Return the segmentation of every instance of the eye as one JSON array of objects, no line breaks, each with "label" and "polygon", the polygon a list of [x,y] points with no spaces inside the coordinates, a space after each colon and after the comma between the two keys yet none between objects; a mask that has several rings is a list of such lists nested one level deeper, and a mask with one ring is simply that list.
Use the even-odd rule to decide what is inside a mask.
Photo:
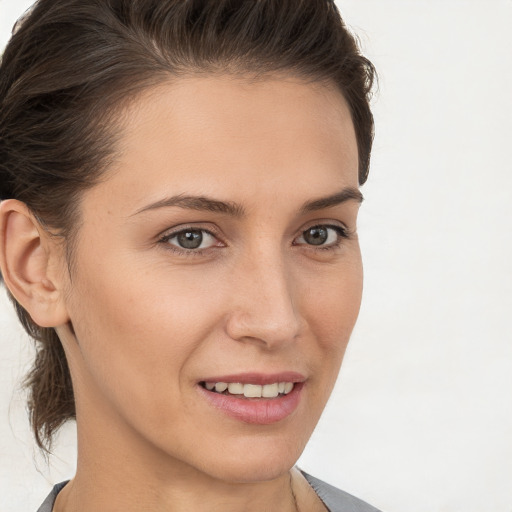
[{"label": "eye", "polygon": [[340,238],[348,238],[348,234],[346,229],[340,226],[330,225],[317,225],[309,228],[302,232],[302,235],[296,239],[296,243],[301,244],[305,244],[313,246],[320,246],[327,247],[339,245]]},{"label": "eye", "polygon": [[161,240],[180,249],[189,250],[196,250],[207,249],[217,244],[217,240],[213,234],[203,229],[187,229],[164,236]]}]

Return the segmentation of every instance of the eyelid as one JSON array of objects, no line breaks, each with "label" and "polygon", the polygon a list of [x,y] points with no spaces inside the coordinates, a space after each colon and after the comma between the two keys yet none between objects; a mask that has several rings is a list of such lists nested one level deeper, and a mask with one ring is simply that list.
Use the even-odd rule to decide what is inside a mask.
[{"label": "eyelid", "polygon": [[[204,226],[188,225],[184,225],[171,228],[158,235],[158,243],[166,246],[166,249],[182,255],[199,255],[213,248],[226,245],[220,238],[218,230],[211,228],[205,228]],[[207,234],[215,239],[218,243],[213,244],[209,247],[193,249],[188,249],[168,242],[180,234],[188,231],[199,231]]]},{"label": "eyelid", "polygon": [[[170,228],[158,235],[158,243],[165,245],[167,249],[175,252],[180,255],[191,256],[198,256],[211,250],[220,247],[227,247],[221,237],[220,230],[215,226],[207,228],[203,225],[185,224],[174,228]],[[341,245],[343,240],[349,240],[355,234],[344,223],[332,220],[328,221],[317,220],[307,225],[300,230],[300,234],[294,238],[292,245],[297,246],[304,246],[311,250],[324,251],[337,248]],[[189,249],[168,242],[170,240],[187,231],[200,231],[206,233],[217,240],[217,243],[205,248]],[[325,228],[334,230],[338,237],[336,241],[326,245],[321,245],[315,246],[304,241],[297,243],[297,239],[303,237],[305,232],[314,228]]]},{"label": "eyelid", "polygon": [[301,234],[310,229],[322,227],[327,228],[331,228],[340,232],[350,235],[351,231],[348,226],[340,221],[326,220],[316,220],[307,224],[303,228],[299,229]]},{"label": "eyelid", "polygon": [[[350,239],[353,233],[349,229],[347,226],[342,223],[336,224],[331,221],[327,221],[323,222],[321,221],[317,221],[302,229],[300,233],[294,240],[294,245],[304,245],[312,249],[321,250],[325,250],[331,248],[336,248],[341,244],[341,240],[346,239],[344,240]],[[308,244],[307,242],[295,243],[297,239],[303,237],[305,232],[315,228],[325,228],[334,230],[337,233],[338,237],[337,241],[326,245],[320,245],[316,246],[312,244]]]},{"label": "eyelid", "polygon": [[165,239],[169,239],[180,234],[180,233],[188,231],[202,231],[207,233],[217,238],[221,236],[220,230],[214,226],[205,227],[205,223],[193,223],[189,224],[185,224],[179,225],[175,227],[166,229],[157,236],[159,240]]}]

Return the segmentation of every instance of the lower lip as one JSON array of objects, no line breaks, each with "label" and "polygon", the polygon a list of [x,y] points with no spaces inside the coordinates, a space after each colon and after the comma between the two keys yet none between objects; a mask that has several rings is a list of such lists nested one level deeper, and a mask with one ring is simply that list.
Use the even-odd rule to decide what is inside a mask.
[{"label": "lower lip", "polygon": [[289,394],[270,399],[263,398],[253,399],[240,398],[235,395],[226,395],[209,391],[198,384],[199,390],[209,403],[229,416],[246,423],[263,425],[275,423],[283,420],[293,413],[299,405],[303,383],[295,383],[294,387]]}]

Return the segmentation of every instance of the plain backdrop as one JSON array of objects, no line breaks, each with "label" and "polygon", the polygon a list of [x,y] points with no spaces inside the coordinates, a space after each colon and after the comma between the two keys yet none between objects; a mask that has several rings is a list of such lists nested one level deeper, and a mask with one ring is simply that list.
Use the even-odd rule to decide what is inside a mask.
[{"label": "plain backdrop", "polygon": [[[389,512],[512,512],[512,168],[511,164],[512,128],[512,0],[341,0],[337,3],[348,25],[358,34],[365,52],[374,62],[380,74],[380,89],[373,102],[377,129],[370,178],[362,190],[366,198],[361,211],[359,228],[365,267],[365,290],[360,318],[352,337],[335,392],[299,464],[304,469]],[[29,431],[20,380],[32,357],[32,345],[21,331],[2,291],[0,306],[0,512],[35,510],[54,483],[73,475],[75,453],[73,424],[63,430],[49,468],[36,451]],[[14,21],[31,3],[25,0],[0,0],[0,47],[5,45]]]}]

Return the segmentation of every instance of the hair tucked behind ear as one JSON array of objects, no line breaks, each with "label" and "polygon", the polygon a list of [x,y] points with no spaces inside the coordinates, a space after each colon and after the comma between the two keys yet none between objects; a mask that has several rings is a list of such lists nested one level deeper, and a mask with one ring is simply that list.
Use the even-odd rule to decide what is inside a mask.
[{"label": "hair tucked behind ear", "polygon": [[[274,73],[286,73],[308,80],[336,84],[348,103],[356,132],[359,156],[359,181],[362,185],[367,179],[373,135],[373,119],[369,104],[375,71],[371,63],[361,55],[355,40],[343,23],[333,1],[325,0],[39,0],[32,12],[19,24],[2,57],[0,69],[0,199],[13,198],[25,202],[44,228],[65,239],[72,270],[74,236],[79,228],[79,207],[81,193],[95,184],[116,158],[116,146],[122,108],[146,88],[189,74],[231,74],[261,77]],[[30,392],[29,409],[36,440],[41,448],[49,447],[55,430],[75,414],[71,377],[63,350],[54,330],[37,326],[23,308],[16,303],[17,312],[27,332],[36,340],[37,352],[35,364],[27,379]]]}]

